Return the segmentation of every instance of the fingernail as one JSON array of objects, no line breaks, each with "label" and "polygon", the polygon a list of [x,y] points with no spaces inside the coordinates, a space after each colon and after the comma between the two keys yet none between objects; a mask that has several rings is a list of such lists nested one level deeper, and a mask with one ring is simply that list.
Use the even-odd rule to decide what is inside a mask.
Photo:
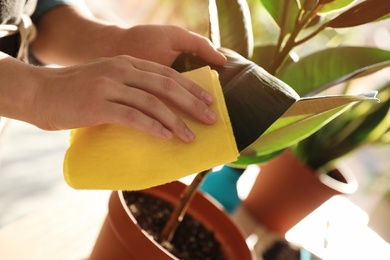
[{"label": "fingernail", "polygon": [[213,96],[210,94],[206,92],[203,92],[202,95],[203,100],[208,104],[212,104],[214,100]]},{"label": "fingernail", "polygon": [[220,54],[221,61],[226,62],[227,60],[226,56],[222,53],[221,52],[217,52]]},{"label": "fingernail", "polygon": [[226,62],[227,58],[223,53],[219,52],[220,53],[222,58],[223,58]]},{"label": "fingernail", "polygon": [[171,131],[165,128],[163,128],[162,132],[165,138],[168,139],[172,138],[173,134]]},{"label": "fingernail", "polygon": [[214,112],[209,109],[206,109],[205,114],[209,121],[211,122],[215,122],[217,118],[217,116]]},{"label": "fingernail", "polygon": [[195,138],[195,135],[192,133],[193,132],[188,129],[185,130],[185,135],[187,136],[188,140],[188,141],[192,142]]}]

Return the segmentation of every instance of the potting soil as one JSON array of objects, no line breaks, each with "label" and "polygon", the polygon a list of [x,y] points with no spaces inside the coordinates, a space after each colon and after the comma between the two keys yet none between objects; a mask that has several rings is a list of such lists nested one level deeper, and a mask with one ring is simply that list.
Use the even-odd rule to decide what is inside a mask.
[{"label": "potting soil", "polygon": [[[186,214],[175,233],[173,238],[169,245],[161,245],[165,248],[179,259],[204,260],[215,260],[224,259],[223,254],[220,248],[220,244],[215,238],[213,233],[206,229],[204,225],[187,214]],[[139,226],[155,239],[157,241],[170,215],[173,210],[173,206],[169,203],[153,196],[140,192],[133,191],[129,192],[124,192],[124,198],[131,212],[137,220]]]}]

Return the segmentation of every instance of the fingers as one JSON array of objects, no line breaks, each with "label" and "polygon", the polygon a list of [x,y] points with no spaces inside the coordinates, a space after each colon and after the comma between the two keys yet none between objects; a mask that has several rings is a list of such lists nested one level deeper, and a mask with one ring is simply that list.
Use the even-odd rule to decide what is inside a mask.
[{"label": "fingers", "polygon": [[187,52],[196,54],[206,61],[210,62],[216,65],[222,65],[227,61],[226,57],[213,46],[209,39],[202,36],[185,30],[180,28],[173,28],[181,32],[180,33],[181,37],[177,37],[177,42],[175,42],[175,46],[179,46],[177,47],[177,51],[183,52]]},{"label": "fingers", "polygon": [[[213,97],[202,88],[193,82],[172,69],[154,63],[152,67],[149,62],[138,61],[135,66],[140,70],[136,70],[132,73],[132,77],[125,83],[130,86],[142,89],[154,95],[162,98],[198,120],[207,124],[214,124],[218,117],[215,114],[209,107],[213,101]],[[150,71],[145,71],[146,67]]]},{"label": "fingers", "polygon": [[[43,83],[37,96],[36,101],[41,104],[40,109],[35,109],[37,114],[45,117],[39,116],[37,125],[52,129],[66,129],[104,124],[108,123],[129,126],[151,134],[164,139],[171,139],[174,135],[184,142],[188,143],[194,140],[195,136],[180,116],[176,113],[177,109],[206,124],[212,124],[218,119],[208,106],[213,102],[212,96],[200,87],[179,73],[168,67],[152,62],[133,58],[128,55],[114,58],[104,58],[85,64],[77,66],[44,70]],[[59,120],[54,120],[55,115],[62,115]]]},{"label": "fingers", "polygon": [[163,126],[160,122],[146,115],[137,109],[133,108],[113,102],[109,104],[104,110],[104,114],[102,117],[106,118],[107,123],[113,124],[117,124],[123,125],[123,122],[126,122],[126,126],[128,126],[136,129],[150,134],[159,138],[166,139],[172,139],[173,135],[172,131]]},{"label": "fingers", "polygon": [[110,60],[100,71],[111,78],[109,85],[110,94],[107,99],[114,105],[120,105],[121,109],[121,116],[116,119],[115,124],[125,124],[150,133],[163,138],[167,138],[168,131],[185,142],[191,142],[195,139],[195,135],[188,127],[181,118],[170,109],[174,106],[181,111],[206,124],[212,124],[216,122],[217,118],[216,114],[210,109],[209,105],[213,103],[213,97],[202,88],[176,71],[168,67],[153,62],[137,59],[127,56],[122,56]]},{"label": "fingers", "polygon": [[[188,143],[193,141],[195,139],[195,135],[179,117],[175,114],[157,97],[145,91],[135,88],[130,88],[126,86],[116,86],[117,93],[115,97],[111,98],[112,105],[116,111],[112,111],[118,115],[117,119],[111,118],[112,123],[118,124],[118,122],[126,122],[126,124],[164,139],[171,138],[174,134],[183,141]],[[107,118],[112,117],[112,113],[108,113]]]},{"label": "fingers", "polygon": [[[140,70],[140,72],[152,72],[157,74],[153,76],[160,76],[157,78],[155,77],[154,80],[159,80],[162,82],[153,82],[159,85],[163,85],[162,87],[169,91],[176,90],[178,85],[185,89],[193,95],[207,104],[210,105],[213,103],[213,96],[207,92],[201,87],[196,84],[192,81],[185,77],[175,70],[168,67],[142,60],[136,60],[133,63],[134,67]],[[137,79],[139,77],[133,77],[133,79]],[[175,81],[170,81],[169,79],[173,79]]]}]

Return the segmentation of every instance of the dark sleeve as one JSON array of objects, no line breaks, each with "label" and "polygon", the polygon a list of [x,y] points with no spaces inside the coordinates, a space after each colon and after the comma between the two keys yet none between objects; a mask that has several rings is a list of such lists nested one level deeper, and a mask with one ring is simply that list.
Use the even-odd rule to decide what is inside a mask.
[{"label": "dark sleeve", "polygon": [[82,8],[86,8],[85,2],[82,0],[38,0],[38,2],[35,10],[32,16],[31,17],[34,23],[36,23],[42,15],[51,9],[58,6],[63,5],[69,5],[78,6]]}]

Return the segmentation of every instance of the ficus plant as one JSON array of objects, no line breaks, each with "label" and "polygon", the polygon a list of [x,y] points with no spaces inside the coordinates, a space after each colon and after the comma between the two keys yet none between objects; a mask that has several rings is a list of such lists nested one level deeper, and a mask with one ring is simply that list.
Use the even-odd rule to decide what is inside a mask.
[{"label": "ficus plant", "polygon": [[[333,46],[328,43],[338,37],[337,29],[361,26],[388,18],[390,11],[390,4],[385,0],[355,1],[351,0],[285,1],[280,0],[244,1],[216,1],[210,1],[210,9],[215,10],[210,16],[210,38],[217,44],[235,50],[290,86],[302,97],[313,96],[335,85],[346,83],[353,79],[367,75],[389,66],[390,62],[390,52],[378,48],[362,46],[347,46],[340,44]],[[264,142],[265,134],[250,147],[252,151],[241,153],[239,160],[234,164],[243,166],[253,163],[262,163],[264,156],[270,152]],[[260,23],[256,23],[256,14],[261,14],[265,17],[264,13],[268,13],[268,19],[273,26],[272,29],[274,42],[265,41],[262,37],[273,38],[268,35],[256,37],[256,30],[264,32]],[[310,54],[305,54],[303,45],[313,46],[316,38],[324,35],[329,36],[329,41],[324,43],[316,50],[312,50]],[[298,136],[306,138],[305,129],[301,128],[301,132],[289,131],[289,133],[297,133]],[[264,25],[266,19],[262,19]],[[272,150],[277,150],[275,146]]]},{"label": "ficus plant", "polygon": [[[209,0],[210,39],[228,57],[228,62],[222,67],[211,67],[218,72],[240,155],[237,161],[232,164],[236,167],[244,167],[250,164],[266,162],[286,148],[297,147],[296,151],[303,151],[304,140],[315,135],[322,128],[330,124],[352,108],[359,109],[353,105],[370,103],[375,107],[377,100],[375,91],[359,95],[349,95],[342,93],[337,95],[325,96],[319,94],[335,85],[346,84],[352,80],[378,71],[390,65],[390,52],[375,47],[338,45],[329,47],[325,44],[307,54],[302,47],[324,34],[335,38],[338,34],[336,30],[369,24],[390,17],[390,5],[388,0],[369,0],[363,1],[341,0]],[[192,184],[188,186],[161,236],[162,241],[169,240],[183,215],[194,192],[210,170],[197,174]],[[195,56],[184,54],[172,66],[181,72],[209,65]],[[362,114],[367,120],[361,119],[369,124],[374,113],[378,114],[375,125],[370,127],[370,132],[387,119],[386,112],[386,103],[372,113],[366,112]],[[256,31],[267,31],[264,27],[272,25],[272,35],[263,36]],[[259,22],[259,16],[267,15],[269,23]],[[360,102],[365,100],[372,102]]]}]

